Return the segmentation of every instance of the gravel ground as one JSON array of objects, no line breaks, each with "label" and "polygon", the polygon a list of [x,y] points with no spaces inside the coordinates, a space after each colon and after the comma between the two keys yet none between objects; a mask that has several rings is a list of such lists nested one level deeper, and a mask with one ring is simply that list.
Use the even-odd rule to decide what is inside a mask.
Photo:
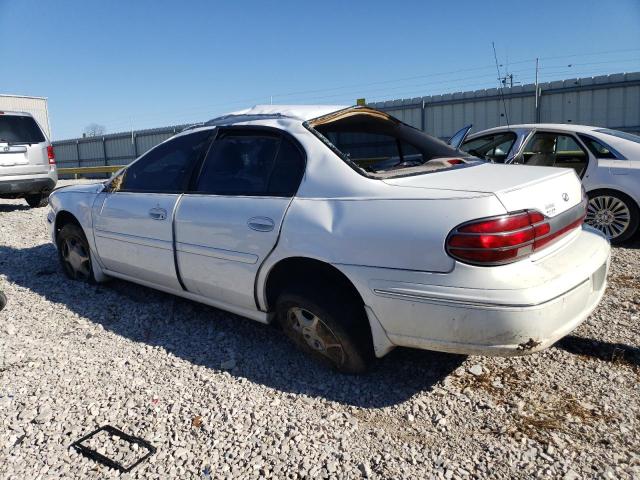
[{"label": "gravel ground", "polygon": [[[27,209],[23,201],[1,201],[0,206],[0,287],[8,296],[8,306],[0,314],[0,478],[112,478],[120,474],[72,451],[69,444],[106,423],[150,442],[158,451],[125,477],[138,478],[516,478],[640,478],[640,242],[614,250],[608,291],[598,310],[574,333],[546,352],[522,358],[480,358],[398,349],[377,363],[369,374],[359,377],[342,376],[325,370],[291,348],[277,329],[123,281],[93,287],[65,280],[48,237],[45,218],[48,209]],[[104,433],[91,446],[121,461],[133,461],[147,452],[140,446],[131,447]]]}]

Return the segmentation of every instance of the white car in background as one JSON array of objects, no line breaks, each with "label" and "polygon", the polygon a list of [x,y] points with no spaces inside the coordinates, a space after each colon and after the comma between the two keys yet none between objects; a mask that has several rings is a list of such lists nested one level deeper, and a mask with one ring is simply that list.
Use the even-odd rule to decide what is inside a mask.
[{"label": "white car in background", "polygon": [[610,250],[608,241],[599,231],[583,225],[587,200],[578,177],[571,171],[551,168],[509,167],[460,156],[460,152],[378,110],[367,107],[267,105],[229,114],[183,132],[155,147],[105,183],[64,187],[51,193],[48,220],[64,271],[70,278],[92,282],[117,277],[217,307],[263,322],[275,320],[299,347],[343,372],[361,372],[374,354],[381,358],[396,345],[468,354],[518,355],[546,348],[578,326],[598,304],[605,289]]},{"label": "white car in background", "polygon": [[586,222],[600,230],[614,243],[621,243],[631,238],[638,230],[640,222],[640,137],[626,132],[599,127],[565,124],[526,124],[493,128],[466,136],[471,126],[466,127],[452,137],[450,143],[475,156],[498,163],[571,168],[581,179],[589,197],[589,203]]}]

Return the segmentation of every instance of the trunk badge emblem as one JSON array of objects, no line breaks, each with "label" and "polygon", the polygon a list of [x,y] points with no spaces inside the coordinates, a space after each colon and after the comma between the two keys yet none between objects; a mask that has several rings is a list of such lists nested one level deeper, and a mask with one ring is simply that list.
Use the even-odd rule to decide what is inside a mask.
[{"label": "trunk badge emblem", "polygon": [[569,199],[569,195],[567,193],[563,193],[562,196],[562,197],[564,201],[568,201]]}]

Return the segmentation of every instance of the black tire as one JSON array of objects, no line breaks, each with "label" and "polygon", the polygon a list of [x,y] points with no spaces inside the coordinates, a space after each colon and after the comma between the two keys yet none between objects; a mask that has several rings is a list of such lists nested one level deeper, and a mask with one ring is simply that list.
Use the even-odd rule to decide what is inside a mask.
[{"label": "black tire", "polygon": [[[640,211],[638,206],[633,199],[621,192],[610,190],[596,190],[588,193],[589,199],[589,205],[586,223],[601,231],[608,236],[612,244],[617,245],[622,244],[632,238],[638,229],[640,222]],[[629,213],[629,220],[625,230],[614,236],[610,234],[613,230],[597,222],[596,215],[597,205],[603,205],[604,207],[607,198],[624,204]]]},{"label": "black tire", "polygon": [[25,195],[25,199],[28,205],[32,208],[39,208],[44,207],[48,205],[48,194],[33,194],[31,195]]},{"label": "black tire", "polygon": [[[284,332],[301,350],[325,364],[343,373],[356,374],[365,372],[373,359],[373,344],[369,325],[364,308],[360,300],[344,293],[335,284],[332,289],[325,286],[310,283],[286,286],[276,300],[277,321]],[[319,320],[313,337],[300,330],[300,323],[295,315],[305,316],[308,314],[314,316]],[[335,344],[340,346],[323,348]],[[306,320],[313,322],[307,315]]]},{"label": "black tire", "polygon": [[0,292],[0,312],[6,305],[7,301],[6,297],[3,292]]},{"label": "black tire", "polygon": [[79,226],[70,223],[63,226],[57,236],[56,240],[59,260],[67,277],[73,280],[83,281],[92,284],[96,283],[92,268],[90,250],[89,244],[83,231]]}]

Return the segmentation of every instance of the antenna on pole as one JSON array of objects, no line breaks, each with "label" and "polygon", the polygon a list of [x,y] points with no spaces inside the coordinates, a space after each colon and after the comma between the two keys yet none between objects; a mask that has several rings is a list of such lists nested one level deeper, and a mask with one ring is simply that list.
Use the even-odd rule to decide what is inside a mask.
[{"label": "antenna on pole", "polygon": [[536,57],[535,64],[535,122],[538,123],[539,121],[539,83],[538,79],[539,65],[539,59],[540,58]]},{"label": "antenna on pole", "polygon": [[504,84],[506,81],[502,83],[497,56],[494,42],[492,42],[492,45],[497,73],[497,78],[500,85],[499,89],[503,106],[507,127],[510,127],[510,124],[504,94]]}]

